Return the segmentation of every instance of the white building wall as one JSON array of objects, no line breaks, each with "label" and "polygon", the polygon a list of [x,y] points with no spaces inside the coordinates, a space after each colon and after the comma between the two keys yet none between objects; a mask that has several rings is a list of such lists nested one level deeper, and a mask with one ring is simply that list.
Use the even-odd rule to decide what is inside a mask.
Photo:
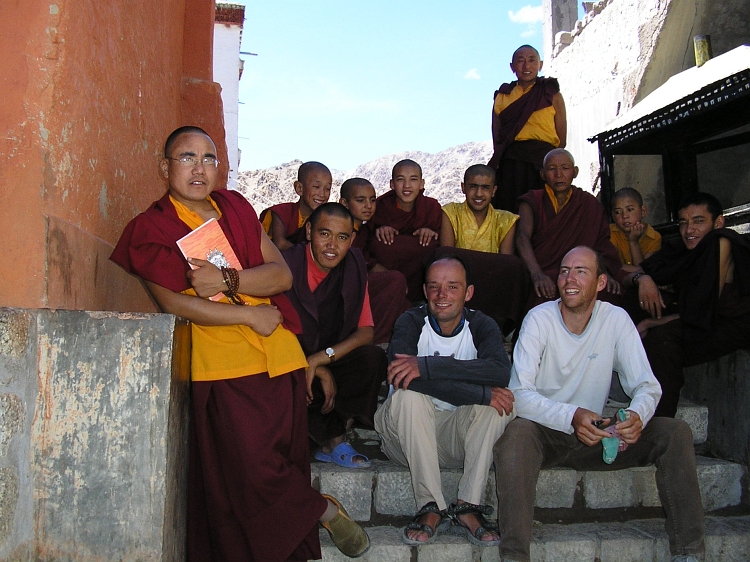
[{"label": "white building wall", "polygon": [[240,49],[242,25],[216,22],[214,32],[214,47],[213,70],[214,81],[219,83],[222,89],[221,96],[223,104],[227,151],[229,156],[229,175],[227,188],[236,190],[239,165],[238,126],[239,85],[240,73]]}]

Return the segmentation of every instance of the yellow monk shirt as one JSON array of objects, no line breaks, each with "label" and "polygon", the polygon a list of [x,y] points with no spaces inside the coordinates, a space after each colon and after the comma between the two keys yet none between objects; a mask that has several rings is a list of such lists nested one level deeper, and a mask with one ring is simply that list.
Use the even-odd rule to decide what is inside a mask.
[{"label": "yellow monk shirt", "polygon": [[[262,219],[261,225],[267,235],[272,238],[271,228],[272,222],[273,213],[270,208],[266,210],[265,214]],[[306,218],[302,216],[301,212],[298,211],[297,215],[298,221],[297,220],[298,229],[302,227],[306,221]]]},{"label": "yellow monk shirt", "polygon": [[[619,257],[622,263],[628,265],[634,265],[627,234],[618,228],[616,224],[610,224],[610,238],[612,243],[618,251]],[[650,225],[646,224],[646,227],[639,241],[639,245],[644,256],[657,251],[661,250],[661,235],[653,229]]]},{"label": "yellow monk shirt", "polygon": [[[267,372],[270,377],[282,375],[307,366],[306,358],[295,335],[280,324],[270,336],[261,336],[245,325],[204,326],[191,322],[192,338],[192,381],[212,381],[236,378]],[[193,230],[204,222],[201,217],[170,196],[179,218]],[[272,304],[269,298],[261,298],[248,295],[240,295],[247,305]],[[229,306],[239,306],[232,303],[224,296],[219,302]],[[209,197],[209,201],[221,217],[221,212],[213,200]],[[191,288],[182,292],[196,297],[195,291]]]},{"label": "yellow monk shirt", "polygon": [[507,211],[489,208],[487,216],[481,225],[477,226],[476,218],[466,201],[460,203],[450,203],[442,207],[453,228],[456,248],[493,253],[499,252],[502,241],[519,218],[519,216]]},{"label": "yellow monk shirt", "polygon": [[[555,127],[554,119],[556,114],[555,108],[551,105],[550,106],[533,112],[526,123],[516,136],[514,140],[518,141],[535,140],[546,142],[556,147],[561,143]],[[528,90],[524,91],[520,85],[516,85],[513,89],[510,94],[498,94],[495,99],[494,111],[497,116],[512,103],[530,91],[537,84],[533,84]]]}]

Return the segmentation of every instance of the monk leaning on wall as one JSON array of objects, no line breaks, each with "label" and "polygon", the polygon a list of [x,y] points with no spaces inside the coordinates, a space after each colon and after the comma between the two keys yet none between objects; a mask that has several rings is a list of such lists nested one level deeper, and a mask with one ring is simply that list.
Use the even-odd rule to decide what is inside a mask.
[{"label": "monk leaning on wall", "polygon": [[[318,559],[321,555],[318,534],[318,521],[329,531],[340,550],[351,557],[361,555],[369,546],[369,539],[334,498],[322,495],[311,487],[306,408],[305,357],[292,330],[299,329],[299,319],[287,298],[280,294],[291,287],[292,276],[280,253],[264,232],[250,204],[239,193],[215,188],[218,177],[216,148],[211,138],[199,127],[182,127],[173,132],[166,141],[161,170],[169,185],[168,193],[127,225],[110,259],[141,278],[162,310],[192,321],[192,410],[188,491],[188,561],[259,562]],[[219,268],[205,260],[184,258],[175,242],[210,219],[216,219],[243,269]],[[219,302],[208,299],[224,292]]]}]

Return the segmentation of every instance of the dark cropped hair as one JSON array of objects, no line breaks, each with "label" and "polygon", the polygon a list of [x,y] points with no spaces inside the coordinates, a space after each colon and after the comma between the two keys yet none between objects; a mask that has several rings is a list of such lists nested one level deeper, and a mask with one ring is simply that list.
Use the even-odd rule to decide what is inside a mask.
[{"label": "dark cropped hair", "polygon": [[476,164],[471,166],[465,171],[464,176],[464,183],[468,182],[470,178],[479,176],[484,177],[490,177],[492,180],[493,187],[496,183],[496,171],[492,167],[482,164]]},{"label": "dark cropped hair", "polygon": [[616,191],[612,199],[612,208],[619,199],[629,198],[635,200],[639,206],[643,206],[643,200],[642,196],[638,190],[629,187],[625,187]]},{"label": "dark cropped hair", "polygon": [[329,202],[321,205],[313,211],[308,220],[312,228],[315,228],[320,219],[321,215],[325,215],[347,219],[351,222],[353,229],[354,225],[354,220],[349,210],[341,204],[336,202]]},{"label": "dark cropped hair", "polygon": [[409,159],[404,159],[394,164],[392,171],[392,177],[395,177],[396,173],[399,168],[406,167],[414,167],[418,169],[420,177],[424,175],[421,167],[418,163],[413,160]]},{"label": "dark cropped hair", "polygon": [[425,283],[428,270],[434,265],[439,262],[446,261],[452,261],[457,262],[461,265],[464,270],[465,274],[467,287],[473,284],[473,282],[470,269],[468,265],[462,258],[455,254],[448,253],[439,256],[433,259],[425,269]]},{"label": "dark cropped hair", "polygon": [[173,146],[181,135],[186,134],[202,134],[211,139],[210,135],[206,131],[199,127],[195,126],[182,126],[173,131],[168,137],[164,146],[164,157],[169,158]]},{"label": "dark cropped hair", "polygon": [[373,187],[370,181],[366,179],[358,177],[350,178],[343,182],[340,191],[340,197],[348,201],[352,195],[352,191],[355,187],[366,186]]},{"label": "dark cropped hair", "polygon": [[723,207],[719,200],[713,195],[703,192],[695,192],[684,197],[680,202],[678,208],[678,212],[687,207],[693,205],[699,206],[704,204],[711,215],[711,217],[714,221],[723,214]]},{"label": "dark cropped hair", "polygon": [[303,184],[306,182],[309,174],[315,171],[322,171],[327,172],[330,176],[331,173],[328,167],[321,163],[316,161],[310,161],[304,163],[299,167],[298,171],[297,180]]},{"label": "dark cropped hair", "polygon": [[517,48],[513,53],[511,61],[514,59],[516,54],[522,49],[527,48],[531,49],[536,52],[537,55],[540,59],[541,61],[541,56],[538,50],[534,47],[530,45],[526,44],[524,44]]}]

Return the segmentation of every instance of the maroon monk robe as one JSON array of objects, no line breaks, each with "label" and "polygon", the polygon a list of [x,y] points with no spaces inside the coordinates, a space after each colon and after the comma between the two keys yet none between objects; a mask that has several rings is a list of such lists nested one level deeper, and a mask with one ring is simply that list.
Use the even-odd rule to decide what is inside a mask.
[{"label": "maroon monk robe", "polygon": [[435,258],[446,255],[457,255],[467,264],[475,292],[467,305],[471,309],[479,310],[494,319],[505,333],[519,326],[525,310],[530,283],[528,272],[520,258],[516,256],[476,251],[444,246],[435,251]]},{"label": "maroon monk robe", "polygon": [[406,298],[407,290],[406,279],[401,272],[395,270],[379,271],[375,272],[371,269],[377,264],[377,260],[369,252],[369,243],[374,237],[374,233],[368,228],[366,224],[362,224],[359,229],[352,245],[353,248],[359,248],[363,253],[367,262],[368,272],[368,288],[375,332],[374,339],[374,344],[389,343],[395,322],[402,313],[411,308],[411,302]]},{"label": "maroon monk robe", "polygon": [[299,209],[299,202],[289,202],[275,205],[263,211],[260,216],[261,223],[268,212],[273,212],[281,221],[285,228],[285,235],[288,241],[293,244],[302,243],[306,241],[306,236],[304,224],[302,228],[298,227]]},{"label": "maroon monk robe", "polygon": [[[492,128],[494,151],[493,155],[488,165],[496,169],[499,162],[505,155],[506,150],[525,125],[533,112],[550,106],[554,97],[560,90],[558,80],[553,78],[538,77],[534,86],[527,92],[503,110],[498,116],[495,112],[493,105],[492,118]],[[503,85],[493,94],[493,100],[500,94],[509,95],[517,84],[517,80]]]},{"label": "maroon monk robe", "polygon": [[[387,269],[400,271],[406,278],[408,289],[407,298],[413,302],[423,300],[424,296],[422,291],[424,262],[429,261],[438,245],[437,239],[426,246],[420,245],[418,237],[412,234],[420,228],[429,228],[439,234],[442,221],[442,210],[439,203],[436,199],[424,196],[423,191],[418,195],[411,211],[407,212],[399,208],[396,192],[392,190],[378,197],[376,210],[371,221],[368,222],[368,227],[373,230],[370,251],[377,261]],[[374,238],[374,231],[380,226],[390,226],[399,232],[392,245],[387,245]]]},{"label": "maroon monk robe", "polygon": [[[192,418],[190,432],[190,461],[188,481],[188,561],[193,562],[233,560],[243,562],[320,559],[317,521],[326,508],[326,500],[310,486],[309,442],[307,438],[306,391],[303,370],[270,379],[266,373],[222,381],[192,383]],[[186,277],[189,267],[175,242],[191,230],[180,220],[167,194],[127,225],[110,259],[129,272],[176,292],[190,287]],[[251,206],[239,193],[222,189],[210,194],[222,212],[219,223],[244,268],[260,266],[264,262],[260,246],[261,226]],[[278,295],[272,299],[296,333],[301,331],[299,317],[286,296]]]},{"label": "maroon monk robe", "polygon": [[[572,196],[556,215],[551,200],[544,189],[530,191],[519,199],[529,204],[534,214],[534,226],[531,242],[538,263],[543,272],[556,284],[561,261],[565,254],[576,246],[585,245],[602,254],[609,273],[620,283],[625,276],[617,251],[610,241],[610,229],[603,206],[594,196],[572,185]],[[538,297],[532,287],[530,294],[530,308],[548,300],[542,297]],[[599,298],[612,301],[606,289],[599,293]]]}]

